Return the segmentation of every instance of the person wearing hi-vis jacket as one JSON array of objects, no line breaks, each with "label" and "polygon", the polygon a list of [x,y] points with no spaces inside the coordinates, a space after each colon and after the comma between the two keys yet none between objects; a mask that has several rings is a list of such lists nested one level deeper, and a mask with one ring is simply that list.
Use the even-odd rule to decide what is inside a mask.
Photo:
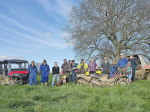
[{"label": "person wearing hi-vis jacket", "polygon": [[47,86],[49,73],[50,71],[49,65],[47,63],[45,59],[44,58],[43,62],[40,67],[41,77],[41,85],[43,85],[44,81],[46,86]]}]

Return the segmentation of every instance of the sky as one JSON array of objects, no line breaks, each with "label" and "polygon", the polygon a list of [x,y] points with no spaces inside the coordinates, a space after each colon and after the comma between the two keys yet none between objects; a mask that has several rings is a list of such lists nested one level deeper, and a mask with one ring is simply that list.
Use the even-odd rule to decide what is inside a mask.
[{"label": "sky", "polygon": [[75,55],[71,48],[66,42],[64,38],[68,36],[67,32],[63,32],[62,29],[67,25],[68,19],[68,13],[66,13],[70,11],[72,5],[77,3],[77,1],[75,0],[0,0],[0,60],[7,59],[21,59],[28,60],[30,63],[32,59],[36,62],[41,62],[42,64],[43,59],[46,59],[51,68],[54,64],[54,62],[58,62],[59,67],[63,63],[63,59],[71,60],[73,59],[77,59],[73,56]]}]

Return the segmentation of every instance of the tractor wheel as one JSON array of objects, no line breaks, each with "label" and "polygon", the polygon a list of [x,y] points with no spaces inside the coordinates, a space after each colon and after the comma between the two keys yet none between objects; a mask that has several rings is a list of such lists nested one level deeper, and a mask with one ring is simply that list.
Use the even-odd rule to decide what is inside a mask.
[{"label": "tractor wheel", "polygon": [[27,80],[27,83],[29,83],[29,77]]},{"label": "tractor wheel", "polygon": [[2,77],[1,81],[1,85],[5,85],[4,79]]},{"label": "tractor wheel", "polygon": [[20,78],[19,83],[19,85],[22,85],[22,80]]},{"label": "tractor wheel", "polygon": [[10,80],[9,83],[9,85],[15,85],[16,84],[14,80]]}]

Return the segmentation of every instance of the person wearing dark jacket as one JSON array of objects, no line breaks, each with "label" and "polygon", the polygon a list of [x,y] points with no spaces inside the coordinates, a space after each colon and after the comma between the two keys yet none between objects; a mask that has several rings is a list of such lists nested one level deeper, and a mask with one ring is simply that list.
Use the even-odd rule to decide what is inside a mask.
[{"label": "person wearing dark jacket", "polygon": [[135,71],[137,66],[137,62],[136,61],[133,57],[133,55],[130,55],[129,63],[130,62],[131,62],[132,70],[132,79],[131,77],[132,81],[135,81]]},{"label": "person wearing dark jacket", "polygon": [[101,67],[103,75],[104,74],[109,74],[109,70],[110,64],[107,59],[107,57],[105,57],[104,60],[106,60],[102,63]]},{"label": "person wearing dark jacket", "polygon": [[32,61],[28,68],[29,78],[29,85],[32,85],[33,82],[35,86],[36,85],[36,81],[37,73],[38,72],[37,67],[33,64],[36,62]]},{"label": "person wearing dark jacket", "polygon": [[41,77],[41,85],[43,85],[44,81],[46,86],[47,88],[48,78],[50,70],[49,66],[44,58],[43,62],[40,67]]},{"label": "person wearing dark jacket", "polygon": [[59,72],[60,70],[58,65],[57,67],[57,62],[54,63],[55,65],[52,69],[53,78],[52,83],[52,88],[54,86],[55,80],[56,78],[57,80],[57,84],[59,80]]},{"label": "person wearing dark jacket", "polygon": [[66,83],[69,83],[69,67],[66,59],[64,59],[64,63],[62,64],[61,68],[63,72],[63,77],[65,77],[66,81]]},{"label": "person wearing dark jacket", "polygon": [[71,74],[72,62],[71,60],[68,61],[68,65],[69,71],[68,69],[69,76],[69,78]]}]

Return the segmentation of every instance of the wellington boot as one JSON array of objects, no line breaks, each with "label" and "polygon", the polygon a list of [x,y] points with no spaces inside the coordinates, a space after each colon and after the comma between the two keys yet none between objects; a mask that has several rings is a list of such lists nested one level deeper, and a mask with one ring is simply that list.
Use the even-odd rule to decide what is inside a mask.
[{"label": "wellington boot", "polygon": [[75,82],[76,81],[71,81],[74,83],[72,83],[74,86]]}]

